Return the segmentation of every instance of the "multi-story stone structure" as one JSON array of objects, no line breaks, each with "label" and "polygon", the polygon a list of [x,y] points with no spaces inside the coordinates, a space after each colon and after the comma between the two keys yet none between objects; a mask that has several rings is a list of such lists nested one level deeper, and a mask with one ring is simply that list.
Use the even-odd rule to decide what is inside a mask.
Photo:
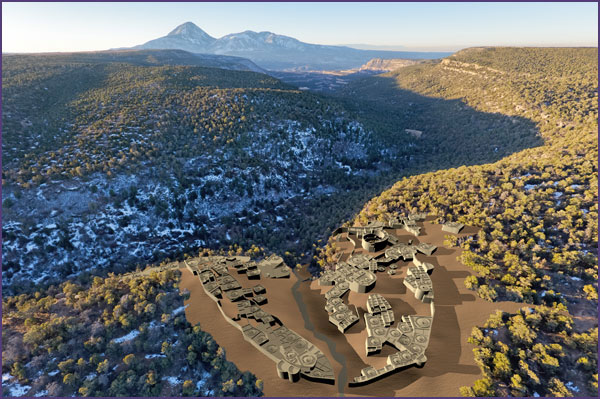
[{"label": "multi-story stone structure", "polygon": [[[246,257],[231,257],[213,256],[184,261],[187,268],[199,278],[205,292],[217,305],[225,320],[241,332],[243,338],[274,362],[279,376],[294,382],[303,377],[313,381],[335,384],[335,374],[330,362],[316,346],[293,331],[285,327],[277,317],[260,307],[268,302],[265,288],[260,284],[250,288],[244,288],[230,272],[236,271],[239,276],[245,275],[250,280],[263,275],[267,278],[289,278],[289,269],[280,257],[270,257],[256,264]],[[226,300],[236,304],[237,312],[236,317],[229,317],[224,310],[221,302]]]}]

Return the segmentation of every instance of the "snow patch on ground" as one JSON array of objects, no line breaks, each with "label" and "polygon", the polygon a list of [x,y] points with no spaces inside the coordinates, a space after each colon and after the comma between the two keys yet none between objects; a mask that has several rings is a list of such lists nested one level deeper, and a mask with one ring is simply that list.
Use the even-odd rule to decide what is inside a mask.
[{"label": "snow patch on ground", "polygon": [[127,334],[127,335],[114,339],[113,338],[113,342],[117,343],[121,343],[127,341],[129,341],[133,339],[139,335],[141,333],[137,330],[132,330],[132,331]]},{"label": "snow patch on ground", "polygon": [[180,307],[176,309],[172,312],[172,315],[175,315],[180,313],[184,311],[189,305],[190,304],[186,305]]},{"label": "snow patch on ground", "polygon": [[164,377],[161,379],[168,381],[171,385],[175,386],[181,383],[182,383],[182,381],[176,377],[172,376],[167,376],[169,377]]},{"label": "snow patch on ground", "polygon": [[160,354],[148,354],[144,356],[146,357],[144,358],[149,359],[158,358],[162,358],[166,357],[166,355]]},{"label": "snow patch on ground", "polygon": [[25,385],[21,385],[17,383],[13,384],[15,385],[8,386],[9,391],[9,395],[15,397],[24,396],[31,388],[31,386]]},{"label": "snow patch on ground", "polygon": [[577,393],[578,392],[581,390],[571,381],[568,382],[564,385],[570,390]]},{"label": "snow patch on ground", "polygon": [[203,392],[204,389],[206,389],[206,385],[209,380],[211,376],[210,375],[207,371],[203,371],[199,381],[197,381],[196,385],[196,389],[207,396],[213,396],[215,392],[211,390],[206,392]]}]

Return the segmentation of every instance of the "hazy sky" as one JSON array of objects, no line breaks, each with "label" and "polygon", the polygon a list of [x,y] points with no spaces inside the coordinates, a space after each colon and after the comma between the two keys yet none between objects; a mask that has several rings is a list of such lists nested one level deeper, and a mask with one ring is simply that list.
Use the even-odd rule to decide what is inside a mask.
[{"label": "hazy sky", "polygon": [[10,3],[2,2],[2,52],[19,52],[102,50],[110,48],[133,46],[164,35],[183,22],[192,21],[213,37],[246,30],[269,31],[294,37],[304,42],[324,44],[362,44],[452,51],[469,46],[490,45],[597,46],[598,34],[598,3]]}]

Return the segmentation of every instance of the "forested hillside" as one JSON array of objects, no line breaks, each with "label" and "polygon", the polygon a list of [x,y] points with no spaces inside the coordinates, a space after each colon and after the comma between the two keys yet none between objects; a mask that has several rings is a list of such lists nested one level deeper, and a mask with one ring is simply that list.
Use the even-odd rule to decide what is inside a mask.
[{"label": "forested hillside", "polygon": [[[452,220],[482,228],[478,234],[460,244],[450,237],[448,245],[461,245],[464,249],[462,261],[473,268],[475,275],[467,278],[464,283],[488,301],[513,300],[536,305],[526,315],[502,315],[504,323],[491,323],[493,329],[505,323],[508,334],[474,332],[473,342],[481,348],[474,350],[485,376],[471,390],[466,388],[463,393],[481,396],[595,395],[597,391],[597,347],[588,343],[597,337],[598,272],[597,235],[598,210],[597,69],[597,49],[476,48],[462,51],[441,61],[406,67],[392,73],[352,83],[343,94],[364,99],[372,108],[385,107],[386,112],[408,113],[403,94],[408,91],[424,96],[452,101],[475,109],[533,121],[544,141],[542,146],[521,151],[490,164],[455,168],[405,178],[367,203],[351,223],[365,224],[372,220],[386,220],[386,215],[414,211],[424,211],[437,216],[438,220]],[[385,91],[376,90],[378,85],[387,87]],[[324,262],[331,251],[326,248]]]},{"label": "forested hillside", "polygon": [[[116,59],[111,53],[60,55],[16,56],[3,58],[3,210],[4,218],[3,275],[6,286],[17,276],[19,289],[86,271],[125,270],[206,245],[216,247],[236,242],[269,245],[272,250],[291,247],[311,249],[312,236],[296,233],[307,228],[300,216],[336,192],[343,192],[381,174],[378,156],[384,147],[375,140],[335,102],[296,90],[264,74],[185,65],[161,65],[176,62],[172,53],[142,51],[137,58],[128,51]],[[327,215],[308,227],[311,235],[336,224]],[[272,235],[288,218],[290,226],[284,240]],[[391,162],[397,160],[402,141],[383,158]],[[345,178],[349,175],[356,177],[351,183]]]},{"label": "forested hillside", "polygon": [[[476,111],[471,108],[419,96],[418,120],[429,120],[421,139],[403,132],[416,126],[413,115],[394,116],[396,124],[377,122],[379,114],[362,115],[339,100],[301,91],[264,74],[199,66],[208,61],[182,51],[139,51],[59,54],[15,55],[3,58],[3,279],[6,290],[26,290],[86,272],[104,275],[108,271],[122,272],[144,264],[206,247],[217,248],[237,244],[247,248],[256,245],[285,255],[291,265],[311,258],[314,244],[360,208],[365,201],[404,175],[464,164],[488,162],[539,143],[534,125],[524,119]],[[440,106],[449,111],[444,115],[436,111]]]},{"label": "forested hillside", "polygon": [[262,396],[262,382],[248,372],[240,372],[234,364],[226,360],[226,354],[210,335],[202,331],[200,326],[192,326],[186,321],[182,296],[178,289],[180,272],[176,270],[156,271],[149,270],[135,275],[111,275],[106,278],[95,277],[88,285],[67,282],[28,294],[3,298],[2,339],[3,396]]}]

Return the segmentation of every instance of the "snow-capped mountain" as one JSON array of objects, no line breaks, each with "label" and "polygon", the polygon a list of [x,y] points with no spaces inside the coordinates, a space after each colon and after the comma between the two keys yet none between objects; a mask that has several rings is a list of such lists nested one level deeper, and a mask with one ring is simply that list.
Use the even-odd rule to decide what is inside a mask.
[{"label": "snow-capped mountain", "polygon": [[191,22],[187,22],[180,25],[168,34],[168,36],[175,37],[179,37],[183,39],[188,40],[192,42],[197,41],[199,42],[204,41],[209,42],[214,42],[216,39],[209,35],[193,23]]},{"label": "snow-capped mountain", "polygon": [[197,26],[189,21],[173,29],[169,34],[165,36],[134,47],[134,49],[179,49],[197,53],[213,53],[209,49],[211,45],[217,40],[209,35]]},{"label": "snow-capped mountain", "polygon": [[182,49],[190,52],[238,56],[247,58],[253,61],[263,68],[275,70],[306,69],[310,70],[341,69],[356,68],[373,58],[403,58],[416,59],[445,57],[451,53],[429,53],[386,51],[360,50],[342,46],[333,46],[304,43],[294,38],[269,32],[262,32],[246,31],[238,33],[229,34],[217,39],[208,34],[191,22],[187,22],[175,28],[167,35],[135,47],[137,49]]},{"label": "snow-capped mountain", "polygon": [[322,49],[339,49],[342,47],[334,46],[327,46],[304,43],[294,38],[288,36],[280,35],[270,32],[255,32],[250,30],[239,33],[229,34],[215,41],[212,47],[213,51],[220,53],[228,51],[261,51],[279,49],[289,50],[306,51],[317,48]]}]

